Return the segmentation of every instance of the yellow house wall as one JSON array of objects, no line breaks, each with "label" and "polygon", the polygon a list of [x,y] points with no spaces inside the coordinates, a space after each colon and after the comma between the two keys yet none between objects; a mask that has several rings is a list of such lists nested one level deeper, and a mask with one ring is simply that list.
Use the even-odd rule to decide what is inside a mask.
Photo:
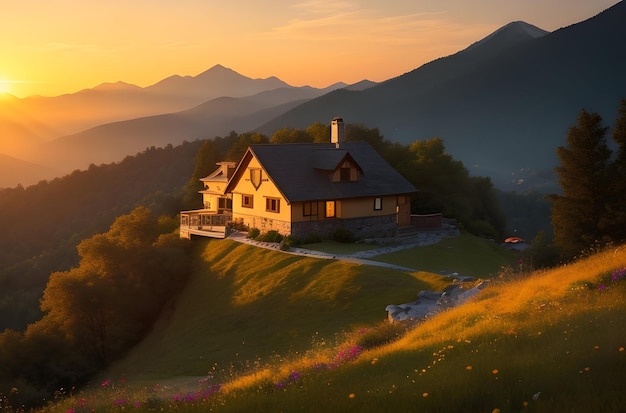
[{"label": "yellow house wall", "polygon": [[[291,209],[274,184],[269,178],[266,172],[262,169],[261,185],[256,189],[250,179],[250,169],[256,168],[260,168],[260,163],[253,157],[247,168],[243,173],[232,192],[233,194],[233,219],[241,221],[251,228],[257,228],[264,232],[271,230],[275,230],[283,234],[290,234]],[[266,199],[267,197],[280,199],[280,204],[279,213],[266,211]],[[253,196],[253,208],[243,207],[243,194]]]}]

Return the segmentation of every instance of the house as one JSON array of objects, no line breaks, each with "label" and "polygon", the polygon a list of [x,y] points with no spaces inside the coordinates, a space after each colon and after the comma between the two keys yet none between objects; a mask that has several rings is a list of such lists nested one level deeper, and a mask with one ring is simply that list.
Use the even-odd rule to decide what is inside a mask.
[{"label": "house", "polygon": [[[331,142],[325,143],[262,144],[250,146],[230,176],[223,192],[215,196],[230,196],[232,204],[232,221],[265,232],[274,230],[283,235],[305,236],[314,232],[323,238],[330,238],[337,229],[347,229],[357,238],[392,236],[396,234],[398,227],[410,225],[410,194],[417,192],[416,188],[396,171],[367,142],[346,142],[342,118],[334,118],[331,127]],[[187,236],[183,226],[183,212],[181,216],[181,236]]]},{"label": "house", "polygon": [[231,194],[225,192],[229,180],[232,176],[236,166],[236,162],[218,162],[218,167],[215,171],[206,177],[199,179],[203,184],[203,189],[198,192],[202,195],[203,209],[190,211],[181,211],[180,216],[180,237],[190,239],[192,235],[207,236],[217,238],[224,238],[226,235],[227,224],[232,221],[232,198]]}]

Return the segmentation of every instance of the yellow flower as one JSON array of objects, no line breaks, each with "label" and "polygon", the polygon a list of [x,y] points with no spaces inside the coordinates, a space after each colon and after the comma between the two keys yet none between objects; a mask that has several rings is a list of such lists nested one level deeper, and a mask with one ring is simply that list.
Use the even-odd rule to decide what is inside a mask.
[{"label": "yellow flower", "polygon": [[623,352],[625,348],[622,346],[620,346],[618,350],[618,351]]},{"label": "yellow flower", "polygon": [[467,365],[469,366],[466,366],[466,370],[472,370],[473,367],[471,365]]},{"label": "yellow flower", "polygon": [[424,398],[429,396],[429,393],[428,392],[424,392],[422,395]]},{"label": "yellow flower", "polygon": [[502,411],[498,408],[494,408],[492,411],[492,413],[499,413]]},{"label": "yellow flower", "polygon": [[356,397],[354,393],[350,393],[348,397],[352,399]]},{"label": "yellow flower", "polygon": [[498,375],[499,371],[498,369],[494,369],[493,371],[492,369],[492,374],[496,375],[497,373]]}]

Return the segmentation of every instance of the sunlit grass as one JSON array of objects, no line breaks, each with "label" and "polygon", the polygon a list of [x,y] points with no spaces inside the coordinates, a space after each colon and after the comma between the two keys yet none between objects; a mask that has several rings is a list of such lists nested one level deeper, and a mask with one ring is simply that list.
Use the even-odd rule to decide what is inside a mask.
[{"label": "sunlit grass", "polygon": [[[202,411],[357,411],[361,412],[404,411],[437,412],[461,411],[478,412],[508,411],[552,412],[556,411],[617,412],[626,409],[626,397],[622,389],[626,364],[626,247],[619,247],[559,268],[511,278],[495,278],[487,288],[465,305],[448,310],[412,327],[398,339],[387,344],[378,338],[395,335],[379,322],[365,322],[332,335],[312,335],[306,348],[256,362],[252,358],[245,368],[220,376],[211,374],[198,378],[192,387],[174,388],[145,382],[96,384],[93,390],[87,390],[50,406],[46,411],[120,411],[119,401],[123,399],[127,409]],[[312,292],[304,281],[296,290]],[[368,276],[360,274],[350,280],[357,283]],[[325,300],[329,296],[322,294],[316,300]],[[294,290],[284,296],[293,297]]]},{"label": "sunlit grass", "polygon": [[485,278],[491,277],[499,273],[502,267],[516,267],[518,256],[514,253],[502,247],[493,241],[479,238],[467,233],[462,233],[459,237],[446,238],[436,244],[402,250],[374,257],[376,261],[391,263],[409,268],[413,268],[434,273],[451,273],[455,272],[464,275]]}]

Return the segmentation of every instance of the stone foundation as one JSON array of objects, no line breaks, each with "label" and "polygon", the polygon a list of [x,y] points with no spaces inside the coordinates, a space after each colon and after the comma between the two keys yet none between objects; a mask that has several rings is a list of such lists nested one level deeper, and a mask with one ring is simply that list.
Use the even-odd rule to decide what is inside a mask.
[{"label": "stone foundation", "polygon": [[396,214],[391,215],[348,219],[329,219],[321,221],[299,222],[293,223],[291,227],[291,234],[298,237],[304,237],[311,233],[317,234],[324,239],[332,239],[334,232],[338,229],[345,229],[350,231],[353,235],[355,239],[391,237],[395,236],[397,231]]}]

